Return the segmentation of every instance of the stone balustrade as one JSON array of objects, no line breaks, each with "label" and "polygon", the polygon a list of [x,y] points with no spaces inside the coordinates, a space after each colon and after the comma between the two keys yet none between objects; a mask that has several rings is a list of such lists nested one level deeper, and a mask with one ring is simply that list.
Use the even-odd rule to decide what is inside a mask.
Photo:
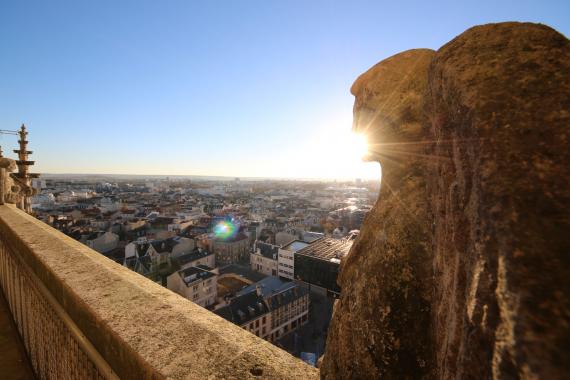
[{"label": "stone balustrade", "polygon": [[238,379],[259,378],[282,379],[317,379],[319,372],[286,352],[143,277],[125,268],[10,205],[2,205],[0,209],[0,283],[35,371],[39,378],[124,379]]}]

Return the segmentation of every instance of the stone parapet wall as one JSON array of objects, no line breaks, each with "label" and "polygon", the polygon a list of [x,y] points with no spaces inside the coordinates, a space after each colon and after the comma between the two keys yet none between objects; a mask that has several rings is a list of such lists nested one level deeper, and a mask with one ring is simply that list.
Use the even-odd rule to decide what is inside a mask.
[{"label": "stone parapet wall", "polygon": [[[236,379],[259,378],[284,379],[313,379],[319,376],[318,370],[307,365],[295,357],[149,280],[123,267],[12,206],[0,206],[0,237],[3,257],[14,257],[33,273],[23,281],[12,272],[9,279],[19,281],[19,294],[28,292],[34,281],[39,281],[100,356],[119,377],[125,379]],[[64,360],[57,356],[66,351],[44,339],[43,355],[39,360]],[[26,312],[29,304],[19,303],[18,310]],[[104,375],[93,370],[93,378]],[[0,275],[7,276],[5,270]],[[31,315],[25,315],[30,321]]]}]

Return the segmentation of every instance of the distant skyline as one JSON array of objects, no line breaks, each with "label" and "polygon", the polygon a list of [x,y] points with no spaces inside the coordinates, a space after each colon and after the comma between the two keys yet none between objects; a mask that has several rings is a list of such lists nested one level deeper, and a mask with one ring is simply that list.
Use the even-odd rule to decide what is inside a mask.
[{"label": "distant skyline", "polygon": [[[411,48],[437,48],[470,27],[479,24],[504,21],[542,22],[568,36],[570,31],[570,1],[399,1],[239,1],[1,1],[0,15],[0,129],[17,129],[23,122],[29,127],[32,158],[36,163],[33,171],[51,173],[88,173],[160,175],[197,175],[243,177],[345,178],[379,178],[379,165],[361,162],[346,143],[352,123],[353,96],[348,92],[352,83],[362,73],[384,58]],[[18,141],[14,136],[0,136],[0,143],[6,156],[12,157]]]}]

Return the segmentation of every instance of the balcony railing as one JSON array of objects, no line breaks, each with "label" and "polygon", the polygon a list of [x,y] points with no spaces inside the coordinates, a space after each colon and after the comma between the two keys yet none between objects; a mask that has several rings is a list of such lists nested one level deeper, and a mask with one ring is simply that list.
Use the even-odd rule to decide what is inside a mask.
[{"label": "balcony railing", "polygon": [[227,379],[258,378],[285,379],[318,379],[318,371],[280,349],[141,276],[119,265],[12,206],[0,206],[0,284],[35,372],[40,379],[157,379],[168,378],[191,379]]}]

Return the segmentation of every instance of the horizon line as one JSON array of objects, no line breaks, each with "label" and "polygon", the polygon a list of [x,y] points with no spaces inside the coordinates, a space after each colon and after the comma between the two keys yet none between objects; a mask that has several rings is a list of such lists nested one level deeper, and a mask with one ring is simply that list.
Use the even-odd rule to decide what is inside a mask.
[{"label": "horizon line", "polygon": [[225,175],[213,175],[191,174],[143,174],[131,173],[127,174],[123,173],[65,173],[45,172],[39,174],[42,176],[44,175],[53,176],[105,176],[116,177],[120,176],[145,177],[192,177],[215,178],[239,179],[260,180],[290,180],[313,181],[353,181],[357,179],[368,181],[380,181],[382,178],[370,178],[348,177],[289,177],[267,176],[247,176]]}]

